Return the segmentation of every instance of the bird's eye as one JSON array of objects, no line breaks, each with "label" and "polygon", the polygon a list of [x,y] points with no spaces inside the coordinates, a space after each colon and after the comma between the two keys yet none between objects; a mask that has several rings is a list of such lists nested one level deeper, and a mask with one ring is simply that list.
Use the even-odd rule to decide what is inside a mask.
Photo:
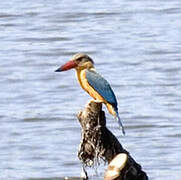
[{"label": "bird's eye", "polygon": [[81,60],[81,58],[76,59],[77,62],[80,62]]}]

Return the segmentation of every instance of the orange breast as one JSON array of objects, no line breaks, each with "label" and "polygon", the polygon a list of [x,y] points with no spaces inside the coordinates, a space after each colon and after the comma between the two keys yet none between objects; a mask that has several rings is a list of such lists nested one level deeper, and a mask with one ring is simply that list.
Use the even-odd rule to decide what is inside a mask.
[{"label": "orange breast", "polygon": [[81,86],[85,91],[89,93],[89,95],[93,97],[95,99],[100,101],[104,103],[106,102],[102,96],[100,96],[98,92],[97,92],[91,87],[86,78],[86,74],[85,70],[82,70],[78,75],[78,79]]},{"label": "orange breast", "polygon": [[116,115],[114,110],[113,106],[106,101],[98,92],[94,90],[95,89],[91,87],[86,78],[86,74],[85,70],[79,70],[81,71],[77,71],[77,77],[80,84],[83,89],[92,97],[96,100],[98,100],[105,104],[110,114],[112,114],[114,116]]}]

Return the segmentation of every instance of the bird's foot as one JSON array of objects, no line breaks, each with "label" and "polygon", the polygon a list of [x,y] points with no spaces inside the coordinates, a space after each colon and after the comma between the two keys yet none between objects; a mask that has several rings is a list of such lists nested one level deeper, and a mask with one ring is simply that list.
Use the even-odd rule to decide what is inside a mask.
[{"label": "bird's foot", "polygon": [[99,100],[92,99],[90,102],[103,103],[101,102],[103,101]]}]

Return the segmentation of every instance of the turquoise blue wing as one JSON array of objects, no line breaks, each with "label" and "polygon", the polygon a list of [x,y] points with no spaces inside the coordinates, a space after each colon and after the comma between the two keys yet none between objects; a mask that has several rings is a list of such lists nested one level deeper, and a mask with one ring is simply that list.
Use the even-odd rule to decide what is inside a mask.
[{"label": "turquoise blue wing", "polygon": [[114,93],[111,87],[107,81],[108,80],[106,80],[100,75],[94,71],[88,70],[86,70],[86,77],[88,82],[90,86],[102,96],[106,101],[114,106],[115,110],[117,110],[117,101]]},{"label": "turquoise blue wing", "polygon": [[88,70],[86,70],[86,77],[89,84],[92,88],[96,91],[108,102],[113,105],[114,108],[116,113],[116,118],[118,121],[119,126],[122,128],[122,131],[125,136],[125,132],[124,127],[122,123],[118,113],[117,102],[115,95],[111,87],[107,81],[100,75],[94,71]]}]

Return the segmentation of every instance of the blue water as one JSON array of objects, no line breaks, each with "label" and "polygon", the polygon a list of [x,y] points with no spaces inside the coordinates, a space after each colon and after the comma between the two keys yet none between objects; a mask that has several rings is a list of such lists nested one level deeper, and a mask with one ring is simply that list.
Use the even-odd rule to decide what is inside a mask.
[{"label": "blue water", "polygon": [[[97,71],[109,81],[117,97],[119,105],[119,112],[126,129],[126,137],[122,136],[117,124],[107,112],[107,126],[118,138],[122,144],[131,154],[136,161],[142,165],[143,169],[152,180],[180,180],[181,172],[181,117],[181,37],[181,2],[177,0],[170,1],[162,0],[143,1],[139,0],[88,1],[38,0],[24,1],[20,0],[0,1],[0,85],[1,89],[0,94],[0,179],[16,180],[23,179],[27,180],[48,179],[60,179],[76,177],[80,177],[81,164],[77,157],[78,146],[80,141],[80,126],[76,118],[76,114],[91,98],[78,86],[74,70],[55,74],[54,70],[70,59],[73,54],[79,52],[87,53],[94,59]],[[93,169],[88,172],[93,179],[102,179],[106,166],[98,168],[98,174]]]}]

